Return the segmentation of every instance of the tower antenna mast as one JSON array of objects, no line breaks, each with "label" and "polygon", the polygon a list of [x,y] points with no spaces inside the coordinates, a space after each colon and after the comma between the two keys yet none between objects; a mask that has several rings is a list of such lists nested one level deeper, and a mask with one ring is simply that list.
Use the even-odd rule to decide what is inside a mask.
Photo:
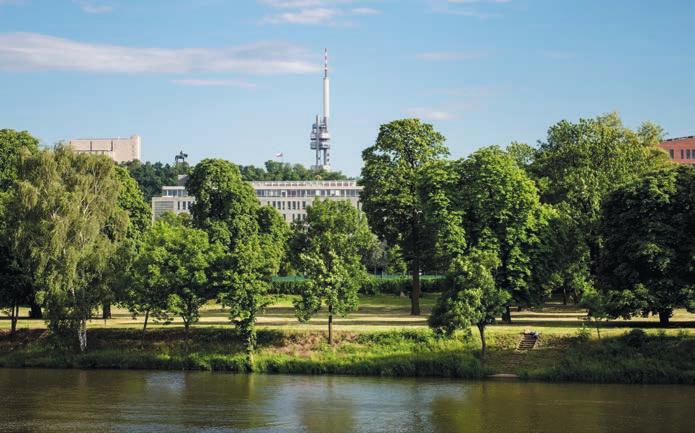
[{"label": "tower antenna mast", "polygon": [[324,48],[324,65],[323,88],[323,118],[317,115],[314,122],[310,136],[310,148],[315,151],[315,164],[312,168],[316,170],[323,170],[330,171],[330,159],[331,137],[328,128],[328,122],[330,115],[330,82],[328,76],[328,51]]}]

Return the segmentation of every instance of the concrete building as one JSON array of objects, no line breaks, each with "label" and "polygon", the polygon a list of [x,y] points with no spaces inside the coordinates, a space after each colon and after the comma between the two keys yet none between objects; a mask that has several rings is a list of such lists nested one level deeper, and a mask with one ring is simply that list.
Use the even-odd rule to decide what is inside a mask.
[{"label": "concrete building", "polygon": [[102,155],[106,155],[118,163],[141,159],[141,139],[139,135],[134,135],[129,138],[97,138],[75,139],[69,140],[69,145],[76,151],[82,153],[89,153]]},{"label": "concrete building", "polygon": [[336,181],[257,181],[251,183],[261,204],[271,206],[278,210],[285,220],[291,222],[306,219],[306,207],[311,205],[313,201],[317,199],[346,200],[359,209],[361,208],[359,197],[362,187],[358,186],[355,180],[340,180]]},{"label": "concrete building", "polygon": [[152,197],[151,201],[153,221],[158,219],[164,212],[171,212],[175,214],[185,213],[189,213],[190,206],[195,202],[195,198],[189,195],[185,188],[187,176],[183,175],[179,175],[177,185],[173,186],[163,186],[162,191],[162,195],[158,197]]},{"label": "concrete building", "polygon": [[659,145],[663,149],[668,153],[671,160],[677,163],[688,164],[695,166],[695,136],[688,136],[686,137],[675,138],[666,140]]},{"label": "concrete building", "polygon": [[[344,180],[340,181],[262,181],[250,182],[261,205],[274,206],[288,223],[306,219],[306,209],[315,199],[348,200],[354,207],[360,208],[359,195],[362,188],[353,180]],[[188,213],[191,205],[195,200],[194,196],[189,196],[184,186],[187,180],[185,176],[180,176],[178,186],[163,186],[162,197],[152,197],[152,213],[154,221],[165,212]]]}]

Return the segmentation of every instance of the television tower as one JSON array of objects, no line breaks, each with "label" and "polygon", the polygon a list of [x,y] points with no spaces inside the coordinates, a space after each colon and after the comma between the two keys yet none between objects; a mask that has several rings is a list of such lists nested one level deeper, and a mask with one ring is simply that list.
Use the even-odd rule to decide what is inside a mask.
[{"label": "television tower", "polygon": [[328,75],[328,53],[326,48],[324,51],[324,66],[323,89],[323,118],[316,114],[315,122],[312,126],[312,130],[310,136],[310,148],[315,151],[315,165],[311,167],[315,170],[322,170],[330,171],[330,143],[331,137],[328,128],[328,120],[330,116],[330,85]]}]

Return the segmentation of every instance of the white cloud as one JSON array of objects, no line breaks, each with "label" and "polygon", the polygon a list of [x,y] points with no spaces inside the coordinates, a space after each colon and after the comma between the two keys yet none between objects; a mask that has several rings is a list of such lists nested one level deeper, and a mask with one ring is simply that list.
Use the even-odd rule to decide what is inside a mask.
[{"label": "white cloud", "polygon": [[421,60],[432,61],[444,61],[467,60],[474,59],[483,57],[483,55],[479,53],[468,53],[453,51],[434,51],[430,52],[425,52],[417,54],[416,57]]},{"label": "white cloud", "polygon": [[285,23],[292,24],[324,24],[329,25],[336,24],[335,19],[344,13],[339,9],[319,8],[314,8],[312,9],[304,9],[294,12],[285,12],[273,15],[267,16],[261,22],[275,24]]},{"label": "white cloud", "polygon": [[454,113],[440,109],[429,107],[412,107],[405,110],[409,115],[425,120],[451,120],[457,117]]},{"label": "white cloud", "polygon": [[187,86],[205,87],[212,86],[236,87],[250,89],[257,87],[255,83],[237,80],[227,79],[175,79],[170,81],[173,82],[171,83]]},{"label": "white cloud", "polygon": [[292,74],[313,73],[318,69],[316,65],[307,61],[306,50],[290,44],[278,42],[263,42],[242,46],[215,48],[157,48],[85,43],[36,33],[8,33],[0,35],[0,70],[26,71],[47,70],[61,70],[114,73],[177,73],[200,72],[229,72],[249,74]]},{"label": "white cloud", "polygon": [[113,7],[111,5],[99,3],[87,0],[73,0],[74,3],[80,6],[80,7],[84,12],[92,14],[99,14],[108,13],[113,11]]},{"label": "white cloud", "polygon": [[260,0],[260,3],[276,8],[293,9],[326,7],[349,4],[354,3],[354,0]]},{"label": "white cloud", "polygon": [[513,0],[429,0],[431,11],[438,13],[470,17],[477,18],[482,20],[500,16],[497,7],[503,4],[511,2]]},{"label": "white cloud", "polygon": [[359,0],[257,0],[261,3],[274,9],[278,9],[277,13],[270,14],[263,17],[260,22],[264,24],[288,24],[311,25],[342,26],[349,26],[353,24],[348,17],[371,15],[375,15],[381,12],[376,9],[368,7],[356,7],[350,8],[349,6],[359,2]]}]

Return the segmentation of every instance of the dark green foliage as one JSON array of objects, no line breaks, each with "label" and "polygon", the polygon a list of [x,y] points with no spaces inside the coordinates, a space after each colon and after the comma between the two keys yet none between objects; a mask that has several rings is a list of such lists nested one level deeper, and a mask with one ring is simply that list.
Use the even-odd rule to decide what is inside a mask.
[{"label": "dark green foliage", "polygon": [[309,169],[300,164],[293,164],[269,160],[265,162],[265,168],[257,167],[252,165],[246,166],[238,165],[243,181],[288,181],[311,180],[343,180],[348,178],[340,172],[330,172],[323,170],[315,170]]},{"label": "dark green foliage", "polygon": [[[541,143],[529,170],[538,182],[543,202],[555,205],[563,204],[562,212],[568,215],[567,221],[575,226],[574,233],[567,232],[577,239],[567,243],[563,253],[566,258],[573,257],[577,260],[568,264],[568,269],[565,274],[579,273],[579,279],[585,280],[587,275],[594,279],[598,265],[600,240],[598,228],[602,200],[612,191],[638,178],[643,174],[668,164],[667,155],[657,146],[661,140],[662,130],[654,124],[646,123],[635,132],[625,127],[617,114],[613,113],[591,119],[581,119],[575,123],[564,120],[550,127],[546,141]],[[570,251],[573,246],[578,251]]]},{"label": "dark green foliage", "polygon": [[667,324],[673,308],[686,307],[695,302],[695,269],[693,258],[695,254],[695,192],[695,167],[680,166],[656,171],[613,192],[604,203],[600,232],[603,239],[603,246],[599,271],[601,287],[607,297],[608,311],[612,317],[622,316],[628,318],[634,314],[659,314],[662,324]]},{"label": "dark green foliage", "polygon": [[118,206],[123,210],[127,212],[129,219],[127,237],[133,239],[139,238],[142,234],[151,224],[151,209],[150,204],[146,202],[142,192],[138,186],[138,184],[125,168],[121,167],[116,167],[116,173],[121,187],[117,202]]},{"label": "dark green foliage", "polygon": [[10,129],[0,129],[0,193],[8,191],[16,179],[20,162],[21,152],[36,153],[38,150],[39,141],[26,131],[17,131]]},{"label": "dark green foliage", "polygon": [[214,267],[216,271],[213,280],[220,302],[231,309],[230,317],[244,336],[249,357],[249,364],[253,365],[252,356],[256,343],[256,316],[262,312],[267,303],[267,294],[271,277],[277,273],[284,258],[288,229],[275,210],[269,207],[261,207],[250,184],[242,180],[239,170],[233,163],[218,159],[205,159],[198,164],[191,174],[186,186],[190,194],[196,196],[196,202],[191,208],[193,224],[209,233],[210,241],[221,244],[224,252]]},{"label": "dark green foliage", "polygon": [[381,125],[376,143],[363,151],[362,156],[364,163],[360,183],[364,188],[361,195],[362,205],[373,231],[390,245],[398,245],[412,275],[411,315],[419,315],[420,274],[422,270],[427,268],[429,260],[433,256],[435,238],[428,227],[426,210],[427,190],[425,180],[434,164],[449,154],[444,144],[445,138],[429,124],[422,123],[417,119],[403,119]]},{"label": "dark green foliage", "polygon": [[169,185],[177,185],[178,175],[188,174],[191,170],[188,164],[184,162],[175,165],[163,164],[160,162],[150,163],[152,162],[142,162],[138,160],[128,162],[123,163],[122,167],[126,168],[130,174],[136,181],[140,188],[144,196],[146,203],[150,203],[152,197],[160,195],[162,190],[162,186]]},{"label": "dark green foliage", "polygon": [[540,287],[531,285],[531,278],[533,270],[531,260],[537,248],[541,209],[537,190],[534,183],[509,155],[496,147],[489,147],[476,151],[469,158],[455,162],[453,168],[457,176],[450,192],[451,202],[450,207],[452,211],[460,216],[466,247],[470,251],[478,250],[494,252],[500,264],[493,273],[496,285],[510,293],[517,304],[525,305],[537,304],[543,300],[544,294],[537,292]]}]

